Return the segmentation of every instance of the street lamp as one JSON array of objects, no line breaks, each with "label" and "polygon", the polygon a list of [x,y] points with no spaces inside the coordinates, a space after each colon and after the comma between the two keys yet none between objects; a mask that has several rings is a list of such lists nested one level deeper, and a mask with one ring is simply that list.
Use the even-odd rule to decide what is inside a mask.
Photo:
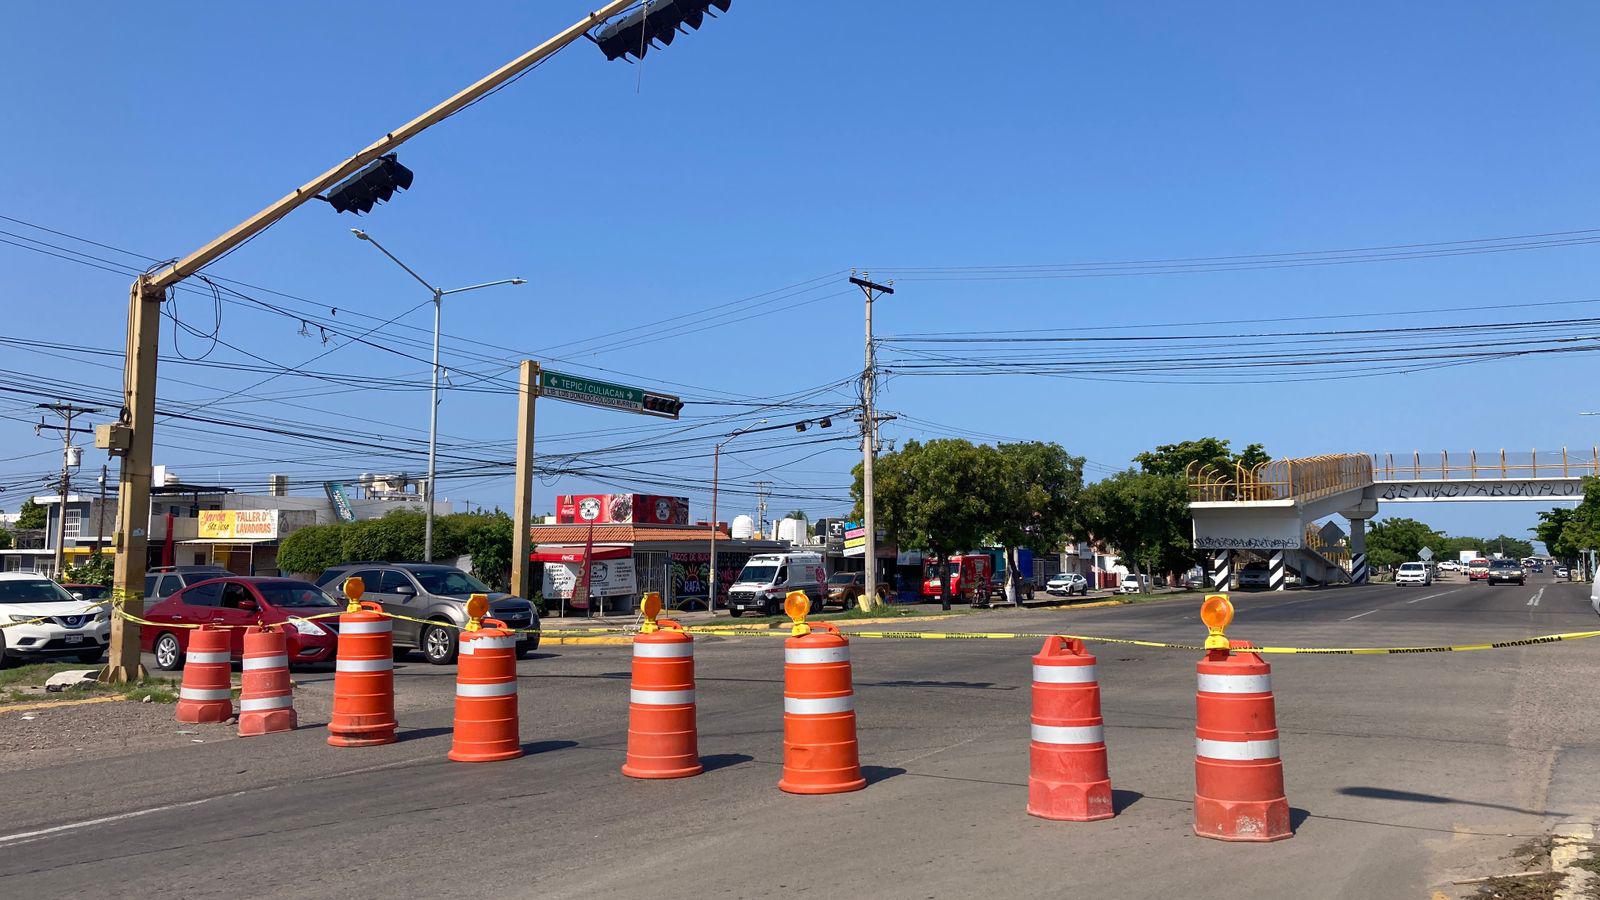
[{"label": "street lamp", "polygon": [[440,353],[440,329],[443,297],[494,286],[526,284],[523,278],[504,279],[452,289],[441,289],[431,284],[391,253],[367,233],[352,227],[351,232],[358,238],[372,245],[431,292],[434,311],[431,398],[430,406],[428,462],[424,496],[425,510],[424,562],[433,562],[433,535],[436,470],[437,416],[439,403]]},{"label": "street lamp", "polygon": [[[799,432],[803,432],[812,420],[806,420],[776,425],[767,425],[768,419],[761,419],[749,426],[730,433],[714,446],[713,481],[710,551],[710,585],[708,591],[708,612],[714,613],[718,582],[718,575],[716,565],[716,549],[720,453],[723,446],[741,435],[754,432],[769,431],[793,427]],[[816,422],[824,429],[832,426],[831,417],[824,417]]]}]

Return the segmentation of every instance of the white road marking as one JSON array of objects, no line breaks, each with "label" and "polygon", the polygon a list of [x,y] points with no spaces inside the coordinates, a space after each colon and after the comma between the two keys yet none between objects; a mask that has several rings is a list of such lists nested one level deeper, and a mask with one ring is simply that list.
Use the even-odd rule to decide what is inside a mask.
[{"label": "white road marking", "polygon": [[71,823],[33,831],[0,835],[0,847],[23,843],[53,834],[86,828],[172,810],[193,807],[228,797],[239,796],[249,791],[203,798],[196,800],[166,805]]},{"label": "white road marking", "polygon": [[1406,601],[1408,604],[1420,602],[1420,601],[1433,599],[1447,595],[1461,589],[1459,588],[1415,598]]},{"label": "white road marking", "polygon": [[1347,618],[1346,621],[1356,619],[1373,613],[1378,611],[1377,609],[1373,609],[1366,612],[1355,615]]},{"label": "white road marking", "polygon": [[1539,605],[1544,589],[1542,586],[1527,602],[1527,606],[1531,607],[1535,607]]}]

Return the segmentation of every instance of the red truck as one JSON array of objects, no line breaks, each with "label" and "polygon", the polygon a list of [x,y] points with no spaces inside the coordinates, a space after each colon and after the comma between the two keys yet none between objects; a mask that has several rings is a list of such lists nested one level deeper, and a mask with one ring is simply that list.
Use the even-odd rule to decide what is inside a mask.
[{"label": "red truck", "polygon": [[[969,602],[987,600],[988,588],[992,573],[992,560],[987,554],[976,553],[972,554],[952,555],[949,559],[951,577],[950,598]],[[939,559],[931,557],[925,561],[922,594],[925,600],[938,600],[941,595],[941,568]]]}]

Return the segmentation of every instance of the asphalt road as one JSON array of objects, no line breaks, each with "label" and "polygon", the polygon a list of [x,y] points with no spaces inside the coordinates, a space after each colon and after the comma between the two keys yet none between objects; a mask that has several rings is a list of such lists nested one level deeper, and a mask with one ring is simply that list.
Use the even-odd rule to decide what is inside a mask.
[{"label": "asphalt road", "polygon": [[[1271,845],[1226,844],[1192,837],[1194,662],[1193,652],[1099,644],[1107,740],[1120,815],[1102,823],[1050,823],[1025,815],[1031,641],[856,640],[853,652],[866,790],[847,795],[800,797],[780,793],[782,657],[776,638],[702,639],[697,650],[700,747],[708,771],[695,779],[645,783],[620,776],[626,731],[628,647],[559,647],[519,665],[524,759],[483,765],[448,763],[453,670],[414,662],[397,671],[403,740],[387,747],[340,751],[324,743],[329,673],[300,673],[300,731],[0,773],[0,897],[435,895],[578,897],[849,895],[916,898],[977,896],[1396,897],[1459,896],[1450,880],[1513,870],[1493,861],[1559,821],[1600,817],[1592,786],[1600,775],[1600,712],[1589,696],[1600,670],[1600,639],[1468,653],[1271,658],[1295,838]],[[1524,587],[1488,587],[1450,579],[1425,588],[1384,586],[1234,596],[1239,615],[1229,635],[1271,645],[1362,646],[1464,643],[1600,628],[1584,586],[1537,580]],[[1197,643],[1204,634],[1196,598],[1086,610],[998,611],[927,624],[942,630],[1052,631]]]}]

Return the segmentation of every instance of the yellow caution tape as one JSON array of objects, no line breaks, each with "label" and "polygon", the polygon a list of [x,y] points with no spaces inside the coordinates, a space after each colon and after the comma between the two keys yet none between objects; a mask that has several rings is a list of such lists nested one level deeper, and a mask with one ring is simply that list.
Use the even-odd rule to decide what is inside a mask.
[{"label": "yellow caution tape", "polygon": [[[53,615],[48,615],[0,624],[0,630],[11,627],[16,627],[47,622],[58,617]],[[112,600],[107,599],[88,603],[86,603],[86,608],[92,609],[110,604]]]}]

